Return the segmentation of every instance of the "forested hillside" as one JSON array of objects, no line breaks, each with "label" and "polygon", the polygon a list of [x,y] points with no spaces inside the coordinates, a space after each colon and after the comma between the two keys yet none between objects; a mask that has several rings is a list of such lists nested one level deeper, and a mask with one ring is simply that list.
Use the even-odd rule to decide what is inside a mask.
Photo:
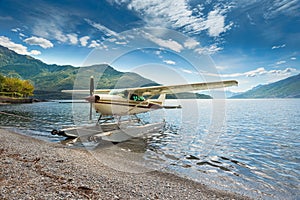
[{"label": "forested hillside", "polygon": [[105,64],[89,66],[80,68],[67,65],[62,66],[58,65],[50,65],[46,64],[41,61],[28,56],[18,54],[5,47],[0,46],[0,73],[4,74],[5,76],[19,78],[25,80],[27,79],[32,81],[36,90],[51,91],[59,91],[63,89],[73,89],[73,86],[88,89],[89,77],[92,76],[99,78],[95,80],[97,83],[97,88],[110,88],[138,87],[144,85],[156,85],[158,84],[135,73],[124,72],[120,72]]},{"label": "forested hillside", "polygon": [[300,98],[300,74],[296,75],[267,85],[261,85],[254,88],[246,92],[232,97],[233,98]]},{"label": "forested hillside", "polygon": [[[91,75],[95,77],[95,82],[96,88],[101,89],[124,88],[149,86],[160,85],[157,83],[143,77],[138,74],[130,72],[121,72],[106,64],[102,64],[83,67],[76,67],[68,65],[61,66],[56,64],[50,65],[46,64],[41,61],[31,57],[30,56],[20,55],[12,51],[5,47],[0,46],[0,72],[7,77],[23,80],[29,80],[34,85],[35,91],[35,98],[50,99],[69,99],[73,97],[69,94],[60,93],[61,90],[78,89],[89,89],[90,79]],[[170,98],[201,98],[207,99],[212,98],[207,95],[188,93],[181,93],[176,95],[172,94],[167,96]]]}]

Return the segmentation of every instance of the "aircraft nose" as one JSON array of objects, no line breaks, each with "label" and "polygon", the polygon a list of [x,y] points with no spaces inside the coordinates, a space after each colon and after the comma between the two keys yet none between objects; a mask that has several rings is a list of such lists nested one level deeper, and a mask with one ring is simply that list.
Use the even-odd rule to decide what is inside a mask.
[{"label": "aircraft nose", "polygon": [[91,103],[94,103],[95,101],[95,96],[89,96],[85,98],[85,100]]}]

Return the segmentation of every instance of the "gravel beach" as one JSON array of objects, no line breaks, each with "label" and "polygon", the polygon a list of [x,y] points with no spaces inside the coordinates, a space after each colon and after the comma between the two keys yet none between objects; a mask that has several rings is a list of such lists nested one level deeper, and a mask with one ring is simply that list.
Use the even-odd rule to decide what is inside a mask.
[{"label": "gravel beach", "polygon": [[[45,142],[37,139],[0,129],[0,152],[1,156],[0,179],[0,199],[250,199],[250,198],[231,193],[210,188],[202,184],[167,173],[156,171],[146,171],[143,173],[135,173],[120,171],[112,168],[96,159],[95,156],[83,148],[71,148],[62,144]],[[96,153],[101,155],[101,160],[110,155],[100,151]]]}]

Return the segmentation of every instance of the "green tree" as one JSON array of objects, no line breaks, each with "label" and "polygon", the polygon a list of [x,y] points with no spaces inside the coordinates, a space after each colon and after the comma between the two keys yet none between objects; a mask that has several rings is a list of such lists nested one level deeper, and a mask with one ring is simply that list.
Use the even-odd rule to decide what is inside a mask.
[{"label": "green tree", "polygon": [[22,95],[18,92],[21,91],[22,84],[20,79],[14,78],[12,78],[6,77],[4,83],[3,87],[3,91],[11,94],[16,97],[21,97]]},{"label": "green tree", "polygon": [[32,96],[34,91],[34,86],[29,82],[31,81],[25,80],[24,80],[22,84],[22,92],[21,92],[25,97]]},{"label": "green tree", "polygon": [[5,77],[4,76],[0,74],[0,92],[4,91],[3,90],[3,87],[5,79]]},{"label": "green tree", "polygon": [[33,95],[34,87],[29,80],[22,80],[18,78],[10,77],[5,77],[1,75],[0,76],[0,92],[4,92],[4,94],[9,94],[16,97],[26,97],[31,96]]}]

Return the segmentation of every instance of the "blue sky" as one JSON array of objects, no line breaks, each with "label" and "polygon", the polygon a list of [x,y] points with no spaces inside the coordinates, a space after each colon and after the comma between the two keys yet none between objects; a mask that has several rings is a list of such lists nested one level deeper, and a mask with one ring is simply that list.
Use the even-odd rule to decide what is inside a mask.
[{"label": "blue sky", "polygon": [[21,54],[30,55],[47,63],[53,63],[62,65],[69,64],[77,66],[99,63],[108,63],[117,69],[123,71],[134,71],[162,83],[168,84],[184,82],[223,80],[235,79],[239,81],[239,87],[229,89],[236,92],[247,90],[259,84],[264,84],[272,82],[300,73],[299,63],[300,31],[300,0],[237,0],[233,1],[221,0],[162,0],[68,0],[47,1],[39,0],[25,1],[13,0],[0,0],[0,45],[5,46]]}]

